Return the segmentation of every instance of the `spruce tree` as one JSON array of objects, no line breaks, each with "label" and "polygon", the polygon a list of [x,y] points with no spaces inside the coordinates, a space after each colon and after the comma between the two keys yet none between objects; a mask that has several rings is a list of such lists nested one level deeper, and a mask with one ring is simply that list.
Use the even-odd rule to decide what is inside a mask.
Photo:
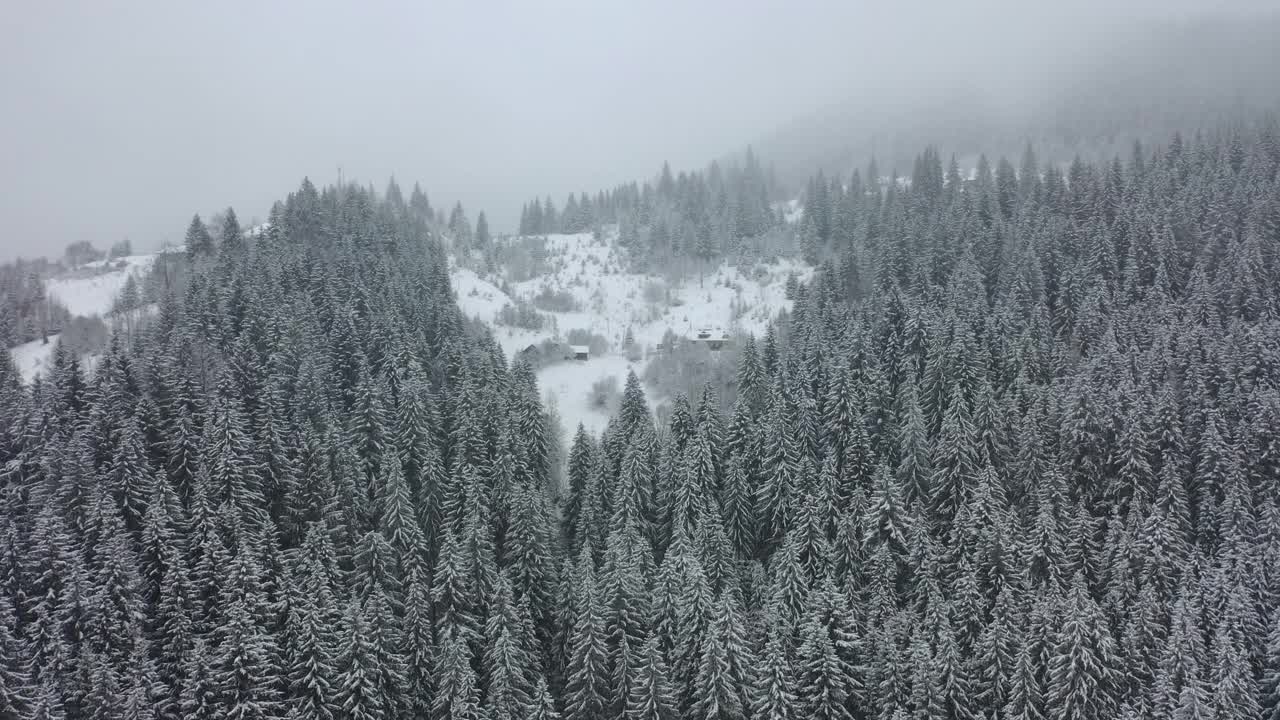
[{"label": "spruce tree", "polygon": [[298,717],[314,720],[329,720],[336,717],[340,710],[337,692],[339,679],[333,656],[336,638],[330,628],[323,624],[324,611],[315,605],[315,600],[304,597],[290,611],[286,658],[292,667],[288,679],[288,698]]},{"label": "spruce tree", "polygon": [[477,680],[471,665],[471,653],[467,642],[461,634],[453,632],[441,640],[441,651],[437,660],[435,674],[436,690],[432,704],[431,720],[486,720],[485,715],[480,705],[480,696]]},{"label": "spruce tree", "polygon": [[32,685],[24,649],[19,638],[14,636],[15,619],[9,605],[0,603],[0,708],[4,708],[4,714],[17,717],[24,713],[38,698],[37,689]]},{"label": "spruce tree", "polygon": [[220,716],[237,720],[251,720],[274,717],[281,707],[279,655],[272,637],[256,623],[244,601],[238,599],[227,609],[225,622],[218,634],[222,637],[212,665],[212,673],[218,689]]},{"label": "spruce tree", "polygon": [[370,625],[358,603],[352,600],[344,617],[342,633],[335,662],[336,674],[334,685],[334,700],[342,717],[365,720],[377,720],[391,716],[386,690],[379,682],[380,670],[371,637]]},{"label": "spruce tree", "polygon": [[748,690],[754,670],[754,663],[741,626],[738,607],[733,591],[725,591],[717,604],[716,612],[702,644],[701,661],[694,686],[695,701],[692,708],[695,717],[724,720],[746,718],[750,710]]},{"label": "spruce tree", "polygon": [[1265,656],[1259,690],[1259,698],[1262,708],[1262,716],[1268,720],[1280,720],[1280,616],[1273,621],[1273,626],[1266,639]]},{"label": "spruce tree", "polygon": [[214,242],[212,237],[198,215],[194,215],[186,231],[185,244],[188,260],[192,261],[213,255],[214,249]]},{"label": "spruce tree", "polygon": [[643,648],[639,651],[634,683],[626,700],[624,717],[628,720],[675,720],[680,717],[674,692],[669,679],[669,672],[656,635],[651,635],[645,642]]},{"label": "spruce tree", "polygon": [[607,656],[605,644],[605,627],[593,571],[587,559],[585,568],[580,569],[577,584],[580,595],[577,614],[574,620],[564,699],[564,717],[568,720],[593,720],[602,716],[606,705],[608,682]]},{"label": "spruce tree", "polygon": [[489,618],[488,643],[483,659],[488,681],[484,707],[490,720],[522,718],[532,714],[535,708],[533,659],[528,640],[523,638],[525,630],[511,594],[510,584],[500,579],[494,614]]},{"label": "spruce tree", "polygon": [[789,720],[798,716],[800,710],[797,704],[792,664],[787,651],[785,633],[778,628],[776,624],[771,624],[757,679],[753,686],[752,717],[772,720]]},{"label": "spruce tree", "polygon": [[1077,573],[1061,611],[1062,623],[1055,638],[1049,665],[1049,682],[1047,690],[1046,708],[1049,715],[1066,718],[1093,718],[1113,713],[1117,705],[1117,662],[1116,647],[1101,611],[1085,590],[1083,578]]},{"label": "spruce tree", "polygon": [[197,720],[213,720],[224,716],[220,700],[221,694],[217,679],[213,673],[207,645],[203,639],[197,639],[184,665],[184,681],[179,700],[181,717]]},{"label": "spruce tree", "polygon": [[405,711],[416,717],[429,717],[434,693],[433,657],[436,650],[433,637],[435,628],[432,622],[430,589],[426,571],[422,566],[413,566],[410,571],[407,584],[405,609],[402,625],[402,654],[405,665],[405,679],[402,693],[407,702]]},{"label": "spruce tree", "polygon": [[814,613],[804,619],[800,632],[802,639],[796,658],[797,690],[796,695],[800,712],[804,717],[819,718],[825,720],[850,720],[854,717],[849,708],[850,695],[853,689],[853,682],[839,658],[830,634]]}]

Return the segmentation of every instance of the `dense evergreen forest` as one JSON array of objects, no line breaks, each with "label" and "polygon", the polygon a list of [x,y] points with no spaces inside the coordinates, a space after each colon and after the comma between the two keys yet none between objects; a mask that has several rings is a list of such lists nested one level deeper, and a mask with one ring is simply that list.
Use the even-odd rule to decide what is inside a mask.
[{"label": "dense evergreen forest", "polygon": [[446,257],[424,205],[354,187],[302,187],[273,209],[267,229],[247,239],[230,212],[218,228],[191,221],[187,257],[170,276],[153,323],[113,343],[90,377],[66,351],[45,378],[28,387],[0,360],[0,716],[47,719],[223,718],[496,720],[563,717],[570,720],[1280,718],[1280,136],[1274,123],[1180,136],[1107,164],[981,163],[970,180],[932,148],[922,151],[909,182],[881,185],[862,176],[810,181],[800,232],[821,267],[784,322],[743,348],[732,407],[724,414],[714,393],[675,398],[669,421],[657,427],[634,375],[604,436],[573,438],[564,488],[552,482],[550,426],[530,367],[505,359],[486,329],[461,317],[450,290]]},{"label": "dense evergreen forest", "polygon": [[0,350],[5,350],[15,345],[44,339],[63,330],[70,320],[70,313],[60,302],[48,297],[45,288],[45,280],[53,269],[49,262],[42,260],[31,261],[19,260],[14,262],[0,264]]},{"label": "dense evergreen forest", "polygon": [[666,162],[653,182],[623,184],[593,196],[570,194],[559,211],[550,197],[526,203],[521,209],[518,235],[525,236],[598,231],[604,225],[618,225],[618,244],[629,252],[633,269],[683,272],[689,262],[709,262],[760,254],[761,249],[778,244],[772,232],[783,224],[782,214],[774,208],[783,195],[770,169],[764,167],[750,148],[745,149],[742,163],[711,163],[706,170],[674,173]]}]

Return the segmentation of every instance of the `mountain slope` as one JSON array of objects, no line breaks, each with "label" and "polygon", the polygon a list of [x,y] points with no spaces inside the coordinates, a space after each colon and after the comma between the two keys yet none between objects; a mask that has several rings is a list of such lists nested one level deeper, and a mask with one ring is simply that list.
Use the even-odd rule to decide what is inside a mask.
[{"label": "mountain slope", "polygon": [[[689,340],[702,330],[729,337],[762,336],[770,322],[792,306],[786,291],[788,278],[807,280],[813,269],[795,260],[781,259],[738,267],[725,262],[674,283],[652,274],[629,272],[625,253],[617,245],[617,228],[608,228],[597,242],[592,233],[554,234],[532,238],[514,237],[505,242],[512,244],[542,243],[545,237],[545,273],[516,282],[506,281],[512,269],[500,266],[483,276],[454,262],[450,272],[462,313],[490,324],[506,355],[513,358],[530,346],[557,339],[565,341],[572,330],[600,337],[609,348],[584,362],[564,361],[563,355],[547,358],[550,363],[538,370],[538,380],[544,391],[553,397],[567,432],[572,432],[580,422],[593,434],[602,431],[608,419],[606,408],[594,407],[587,400],[593,384],[613,378],[620,387],[630,370],[641,375],[668,333]],[[534,306],[539,295],[573,309],[560,310],[536,309],[547,325],[537,330],[500,323],[502,308],[523,304]],[[631,352],[624,346],[628,331],[636,344]],[[671,398],[653,397],[655,404]]]}]

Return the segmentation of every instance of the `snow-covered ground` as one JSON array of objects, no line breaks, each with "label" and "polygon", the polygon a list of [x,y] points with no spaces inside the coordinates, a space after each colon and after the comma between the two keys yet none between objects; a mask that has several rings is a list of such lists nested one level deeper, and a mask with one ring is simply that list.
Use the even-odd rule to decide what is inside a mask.
[{"label": "snow-covered ground", "polygon": [[[73,316],[106,316],[111,310],[114,301],[131,275],[140,282],[155,260],[154,254],[128,256],[114,259],[91,262],[45,282],[46,294],[64,304]],[[12,348],[11,356],[24,381],[28,383],[46,370],[58,337],[55,333],[47,343],[37,340]],[[93,357],[85,357],[86,368],[92,367]],[[143,308],[134,312],[145,314],[150,308]]]},{"label": "snow-covered ground", "polygon": [[31,383],[36,376],[44,372],[51,359],[57,340],[58,334],[49,335],[49,341],[45,344],[40,338],[18,346],[11,349],[11,357],[24,382]]},{"label": "snow-covered ground", "polygon": [[[780,310],[791,307],[784,291],[789,274],[805,280],[813,269],[791,260],[737,267],[726,264],[670,285],[657,276],[627,272],[610,232],[602,244],[588,234],[550,235],[547,239],[547,272],[533,279],[509,285],[511,296],[501,289],[502,276],[484,277],[455,263],[451,268],[451,278],[462,312],[487,322],[509,359],[531,344],[564,336],[571,330],[583,329],[607,338],[612,351],[585,361],[560,361],[543,368],[538,373],[540,389],[554,401],[565,433],[571,437],[579,423],[597,435],[608,421],[608,413],[590,406],[588,396],[594,383],[613,376],[621,390],[630,369],[642,376],[647,361],[630,362],[621,352],[628,328],[642,352],[659,344],[668,330],[686,338],[705,328],[716,334],[754,333],[759,336]],[[104,262],[94,263],[48,282],[47,291],[77,315],[106,315],[131,273],[140,277],[152,266],[155,255],[137,255],[110,261],[111,270],[103,271]],[[571,294],[580,308],[573,312],[541,312],[555,323],[538,332],[496,324],[495,317],[505,305],[529,300],[544,289]],[[37,341],[12,349],[13,360],[28,382],[46,368],[54,346],[55,335],[47,345]],[[649,393],[651,405],[662,400]]]},{"label": "snow-covered ground", "polygon": [[[461,310],[490,324],[508,359],[530,345],[555,337],[563,338],[570,330],[581,329],[606,337],[612,351],[585,361],[562,361],[543,368],[538,374],[540,389],[554,399],[565,432],[571,436],[579,423],[597,434],[609,419],[607,413],[589,407],[588,394],[594,382],[613,376],[622,389],[629,369],[642,376],[646,361],[630,362],[622,355],[622,346],[628,327],[641,350],[648,350],[660,343],[668,329],[686,338],[705,328],[716,334],[752,333],[762,335],[770,321],[791,304],[785,297],[786,279],[793,273],[803,281],[813,270],[799,262],[785,261],[739,268],[725,264],[671,286],[656,276],[627,272],[609,232],[605,243],[597,243],[590,233],[547,236],[547,273],[526,281],[509,284],[510,296],[501,289],[502,277],[481,277],[471,270],[453,265],[450,273]],[[495,324],[495,317],[505,304],[529,300],[544,289],[571,294],[580,308],[573,312],[540,312],[554,320],[554,326],[535,331]]]},{"label": "snow-covered ground", "polygon": [[792,199],[781,205],[785,221],[789,223],[797,223],[803,219],[804,207],[800,200],[798,198]]},{"label": "snow-covered ground", "polygon": [[616,378],[619,392],[623,389],[628,372],[633,369],[640,375],[644,363],[631,363],[622,355],[610,354],[585,361],[565,361],[543,368],[538,374],[539,386],[543,394],[552,398],[559,417],[567,449],[580,423],[591,434],[598,436],[602,433],[610,418],[610,412],[589,406],[589,389],[597,382],[612,377]]},{"label": "snow-covered ground", "polygon": [[129,276],[136,276],[139,281],[147,273],[154,261],[156,255],[135,255],[116,259],[93,262],[46,282],[46,290],[49,296],[62,302],[72,314],[85,316],[104,315],[110,311],[113,301],[124,287]]}]

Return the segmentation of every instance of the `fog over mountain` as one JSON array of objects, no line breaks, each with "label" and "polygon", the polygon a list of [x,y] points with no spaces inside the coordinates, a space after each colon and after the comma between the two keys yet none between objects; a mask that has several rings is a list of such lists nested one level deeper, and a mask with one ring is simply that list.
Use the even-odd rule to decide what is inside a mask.
[{"label": "fog over mountain", "polygon": [[[69,242],[88,240],[104,246],[128,236],[140,248],[177,240],[191,212],[236,206],[246,218],[264,217],[269,203],[303,174],[328,183],[339,175],[383,187],[388,177],[421,182],[436,206],[487,210],[497,230],[514,230],[519,203],[532,193],[588,190],[650,174],[666,159],[675,167],[693,167],[788,127],[798,127],[803,140],[766,144],[786,163],[796,145],[845,143],[846,128],[874,128],[890,107],[945,109],[957,97],[982,100],[984,111],[1019,112],[1072,70],[1093,66],[1114,47],[1173,24],[1200,22],[1208,11],[1234,22],[1267,10],[1269,2],[1083,2],[1060,8],[1003,1],[915,6],[810,0],[794,3],[660,2],[337,3],[8,3],[0,12],[0,153],[6,172],[0,188],[1,255],[57,254]],[[836,104],[844,114],[823,114],[821,134],[792,123]],[[1214,60],[1214,47],[1194,53],[1194,62]]]},{"label": "fog over mountain", "polygon": [[794,182],[819,167],[843,173],[875,156],[885,172],[909,173],[913,156],[926,144],[938,145],[971,168],[979,154],[1016,156],[1031,142],[1047,158],[1063,164],[1078,155],[1097,160],[1130,153],[1133,141],[1160,142],[1177,130],[1188,132],[1218,123],[1236,124],[1254,121],[1279,109],[1275,68],[1280,66],[1280,46],[1273,40],[1280,31],[1280,12],[1153,15],[1138,23],[1118,21],[1092,35],[1067,31],[1039,45],[1001,36],[992,41],[1000,66],[983,73],[963,64],[943,82],[930,85],[887,86],[851,93],[783,124],[756,143],[756,150],[776,165],[783,180]]},{"label": "fog over mountain", "polygon": [[9,2],[0,13],[0,720],[1280,720],[1280,13],[1260,2],[818,2],[174,3]]}]

